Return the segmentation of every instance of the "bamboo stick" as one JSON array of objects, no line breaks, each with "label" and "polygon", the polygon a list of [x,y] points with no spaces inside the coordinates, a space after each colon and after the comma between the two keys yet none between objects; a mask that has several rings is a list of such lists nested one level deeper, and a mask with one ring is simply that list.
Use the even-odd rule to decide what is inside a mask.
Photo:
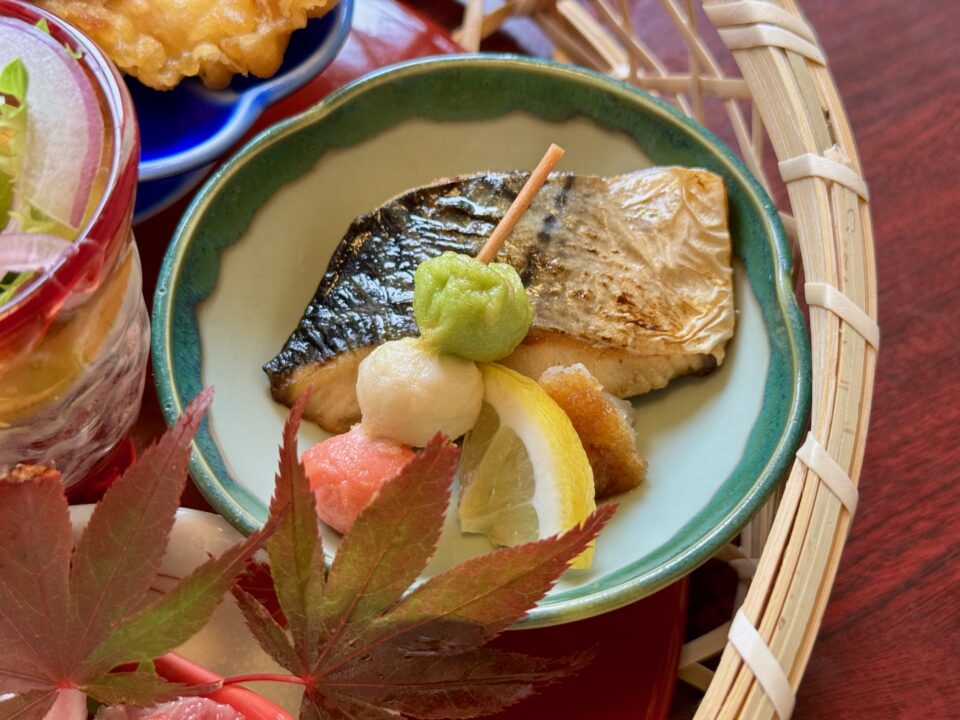
[{"label": "bamboo stick", "polygon": [[469,52],[478,52],[482,38],[484,6],[483,0],[467,0],[462,27],[454,38]]},{"label": "bamboo stick", "polygon": [[545,182],[552,169],[565,153],[564,149],[552,143],[536,166],[478,254],[476,259],[484,263],[489,263],[499,250],[512,231],[516,223],[529,206]]}]

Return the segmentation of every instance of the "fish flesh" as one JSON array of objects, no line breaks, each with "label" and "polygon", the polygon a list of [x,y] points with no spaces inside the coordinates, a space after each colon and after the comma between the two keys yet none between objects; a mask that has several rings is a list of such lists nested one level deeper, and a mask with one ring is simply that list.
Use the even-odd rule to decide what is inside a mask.
[{"label": "fish flesh", "polygon": [[[535,310],[530,331],[518,348],[501,362],[535,379],[551,366],[583,363],[608,392],[622,399],[661,387],[679,374],[706,374],[721,364],[735,324],[726,192],[721,177],[700,169],[664,166],[611,177],[552,173],[495,258],[516,267]],[[333,255],[312,301],[281,351],[264,366],[275,399],[290,406],[308,386],[314,390],[304,416],[332,432],[343,432],[360,419],[355,390],[358,363],[379,343],[418,334],[412,307],[414,271],[420,262],[448,250],[475,256],[530,174],[526,172],[493,172],[441,180],[400,195],[353,221]]]}]

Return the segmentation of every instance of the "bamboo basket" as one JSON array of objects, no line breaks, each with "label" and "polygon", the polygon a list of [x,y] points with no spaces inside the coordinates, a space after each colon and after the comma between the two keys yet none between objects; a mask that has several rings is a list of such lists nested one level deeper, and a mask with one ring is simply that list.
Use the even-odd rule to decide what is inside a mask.
[{"label": "bamboo basket", "polygon": [[[802,288],[809,310],[813,368],[812,426],[784,485],[739,537],[718,555],[736,570],[740,579],[733,620],[684,645],[678,673],[682,680],[705,691],[696,718],[787,718],[792,714],[795,695],[812,650],[856,506],[857,488],[865,447],[879,340],[874,249],[867,193],[851,129],[822,51],[796,0],[650,0],[651,10],[666,15],[670,22],[630,16],[634,0],[505,0],[489,10],[483,0],[468,0],[457,38],[468,50],[479,51],[482,40],[518,16],[535,23],[551,42],[555,59],[583,65],[629,82],[666,99],[725,138],[731,138],[749,168],[773,197],[783,196],[783,183],[792,213],[780,212],[806,281]],[[679,36],[682,52],[669,55],[653,51],[666,24]],[[764,148],[773,148],[779,179],[765,169]],[[729,51],[742,75],[723,72],[723,51]],[[722,653],[715,672],[701,662]]]}]

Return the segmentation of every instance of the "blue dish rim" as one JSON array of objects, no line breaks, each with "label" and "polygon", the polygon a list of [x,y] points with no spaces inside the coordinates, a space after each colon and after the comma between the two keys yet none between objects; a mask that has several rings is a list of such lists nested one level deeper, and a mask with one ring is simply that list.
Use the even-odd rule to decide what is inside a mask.
[{"label": "blue dish rim", "polygon": [[165,157],[139,162],[139,179],[143,181],[154,180],[188,172],[208,165],[230,149],[252,126],[266,108],[299,89],[331,63],[346,41],[351,26],[354,9],[354,0],[341,0],[332,11],[334,28],[310,56],[296,67],[250,89],[237,94],[227,91],[208,91],[228,100],[239,99],[227,123],[216,133],[203,142],[187,150]]}]

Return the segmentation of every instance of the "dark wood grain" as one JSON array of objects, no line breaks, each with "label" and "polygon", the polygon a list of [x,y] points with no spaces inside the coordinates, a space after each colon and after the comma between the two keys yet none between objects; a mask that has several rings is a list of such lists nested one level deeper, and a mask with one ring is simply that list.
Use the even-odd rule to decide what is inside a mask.
[{"label": "dark wood grain", "polygon": [[960,339],[960,195],[956,179],[960,148],[960,5],[953,0],[927,0],[917,3],[888,0],[852,3],[808,0],[803,5],[824,46],[855,133],[871,194],[877,256],[882,337],[869,441],[861,479],[861,501],[814,654],[799,695],[797,717],[885,718],[890,717],[957,718],[960,695],[960,446],[960,377],[951,369]]},{"label": "dark wood grain", "polygon": [[[796,718],[960,718],[960,439],[960,375],[953,370],[960,345],[960,68],[960,4],[955,0],[857,0],[800,0],[824,47],[855,133],[871,194],[877,256],[882,338],[868,447],[861,479],[861,500],[822,629],[797,700]],[[455,22],[456,10],[441,0],[410,0],[442,22]],[[523,50],[542,54],[547,46],[529,27],[515,26],[511,30]],[[686,716],[696,701],[692,694],[679,692],[674,715]],[[639,14],[647,9],[645,0],[631,0]],[[697,607],[696,580],[690,606]]]}]

